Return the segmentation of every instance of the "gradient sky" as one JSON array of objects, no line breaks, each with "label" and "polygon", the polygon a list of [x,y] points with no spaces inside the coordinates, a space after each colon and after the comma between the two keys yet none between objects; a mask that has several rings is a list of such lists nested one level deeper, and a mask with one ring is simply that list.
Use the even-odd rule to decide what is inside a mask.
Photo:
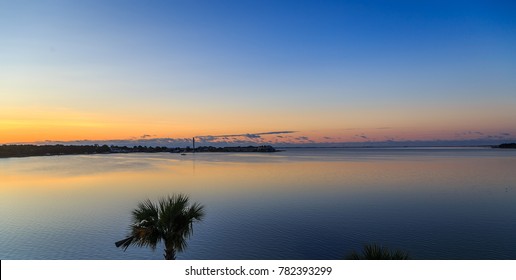
[{"label": "gradient sky", "polygon": [[[66,141],[83,139],[102,140],[114,139],[185,138],[196,136],[237,135],[262,142],[356,142],[421,140],[516,139],[516,1],[246,1],[95,1],[0,1],[0,143],[38,142],[47,140]],[[258,134],[277,131],[293,133],[274,134]]]}]

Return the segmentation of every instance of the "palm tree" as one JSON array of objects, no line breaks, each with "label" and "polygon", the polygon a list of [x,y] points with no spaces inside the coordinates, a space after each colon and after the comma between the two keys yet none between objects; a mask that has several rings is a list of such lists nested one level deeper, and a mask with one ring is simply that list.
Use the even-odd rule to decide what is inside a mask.
[{"label": "palm tree", "polygon": [[175,260],[177,252],[182,252],[187,246],[186,240],[193,234],[193,222],[201,221],[205,214],[203,206],[198,203],[190,204],[188,196],[180,194],[159,199],[157,205],[148,199],[139,203],[137,208],[132,211],[132,219],[133,223],[130,227],[130,233],[126,238],[115,243],[116,247],[121,247],[125,250],[131,245],[140,247],[147,246],[154,250],[159,242],[163,241],[165,247],[164,252],[164,258],[167,260]]},{"label": "palm tree", "polygon": [[363,249],[362,254],[360,254],[354,251],[349,255],[347,259],[352,260],[408,260],[409,256],[407,252],[401,251],[402,250],[391,251],[385,247],[374,244],[370,245],[365,245]]}]

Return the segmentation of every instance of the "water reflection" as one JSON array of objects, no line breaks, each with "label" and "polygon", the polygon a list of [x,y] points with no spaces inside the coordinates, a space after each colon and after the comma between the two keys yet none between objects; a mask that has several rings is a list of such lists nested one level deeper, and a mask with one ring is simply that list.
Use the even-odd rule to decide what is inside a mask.
[{"label": "water reflection", "polygon": [[516,241],[512,236],[516,229],[516,153],[499,153],[488,150],[357,150],[296,150],[273,154],[198,154],[181,157],[174,154],[141,154],[41,157],[0,160],[0,214],[2,221],[0,232],[0,259],[161,259],[161,250],[153,252],[144,248],[121,253],[112,243],[126,233],[130,212],[138,201],[148,198],[153,199],[173,193],[188,193],[192,199],[206,205],[207,217],[197,228],[189,249],[177,258],[196,259],[317,259],[340,258],[367,243],[376,243],[409,251],[413,258],[469,259],[516,258]]}]

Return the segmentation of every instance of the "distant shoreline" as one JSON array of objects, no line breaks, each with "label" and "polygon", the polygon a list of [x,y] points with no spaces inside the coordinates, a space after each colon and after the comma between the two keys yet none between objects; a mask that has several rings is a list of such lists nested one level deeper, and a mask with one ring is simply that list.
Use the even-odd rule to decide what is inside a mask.
[{"label": "distant shoreline", "polygon": [[508,148],[506,147],[499,147],[506,144],[501,145],[395,145],[391,146],[377,145],[355,146],[300,146],[276,147],[279,149],[385,149],[408,148]]},{"label": "distant shoreline", "polygon": [[175,148],[163,147],[133,146],[134,147],[107,145],[64,145],[60,144],[52,145],[34,145],[28,144],[14,145],[8,144],[0,145],[0,158],[13,158],[43,156],[78,155],[132,153],[175,153],[184,155],[188,153],[211,153],[215,152],[222,153],[271,153],[285,151],[285,149],[293,150],[294,149],[378,149],[433,148],[475,148],[508,149],[516,149],[516,143],[506,143],[498,145],[457,146],[409,146],[405,145],[401,146],[351,146],[329,147],[320,147],[315,146],[309,147],[281,147],[275,148],[269,145],[255,146],[244,146],[222,147],[204,146],[193,148],[188,147],[184,148],[176,147]]},{"label": "distant shoreline", "polygon": [[250,153],[271,153],[280,151],[269,145],[237,147],[221,147],[203,146],[193,149],[189,147],[183,148],[178,147],[174,148],[162,147],[132,146],[134,147],[121,146],[93,145],[59,145],[0,145],[0,158],[18,158],[23,157],[46,156],[71,155],[109,154],[124,153],[175,153],[179,154],[192,153],[227,152]]},{"label": "distant shoreline", "polygon": [[507,149],[516,149],[516,143],[503,143],[505,144],[501,144],[496,146],[492,146],[492,148]]}]

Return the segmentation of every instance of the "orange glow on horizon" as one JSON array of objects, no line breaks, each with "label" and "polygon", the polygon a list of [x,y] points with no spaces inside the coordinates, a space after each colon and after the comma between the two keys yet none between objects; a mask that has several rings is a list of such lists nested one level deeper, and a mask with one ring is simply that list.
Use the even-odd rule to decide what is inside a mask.
[{"label": "orange glow on horizon", "polygon": [[[418,115],[413,111],[393,113],[385,110],[367,111],[349,111],[341,112],[334,110],[323,111],[318,109],[306,114],[295,111],[272,109],[267,114],[256,111],[242,112],[238,114],[225,111],[215,114],[199,111],[190,112],[183,108],[176,110],[167,110],[162,106],[157,106],[153,111],[151,107],[141,107],[142,113],[136,115],[135,110],[125,111],[115,110],[103,111],[74,110],[66,108],[34,107],[10,108],[0,111],[0,144],[15,143],[29,143],[46,141],[107,140],[136,140],[145,135],[145,139],[154,138],[189,138],[201,135],[216,135],[257,133],[272,131],[297,131],[293,133],[278,135],[263,135],[259,138],[241,138],[248,141],[258,140],[257,143],[329,143],[391,141],[436,140],[461,140],[459,133],[466,131],[475,131],[495,135],[504,132],[516,135],[516,131],[508,129],[511,115],[501,121],[498,117],[486,117],[474,111],[462,114],[446,111],[433,115],[423,110]],[[481,138],[479,134],[466,136],[461,139]],[[417,116],[409,119],[409,115]]]}]

